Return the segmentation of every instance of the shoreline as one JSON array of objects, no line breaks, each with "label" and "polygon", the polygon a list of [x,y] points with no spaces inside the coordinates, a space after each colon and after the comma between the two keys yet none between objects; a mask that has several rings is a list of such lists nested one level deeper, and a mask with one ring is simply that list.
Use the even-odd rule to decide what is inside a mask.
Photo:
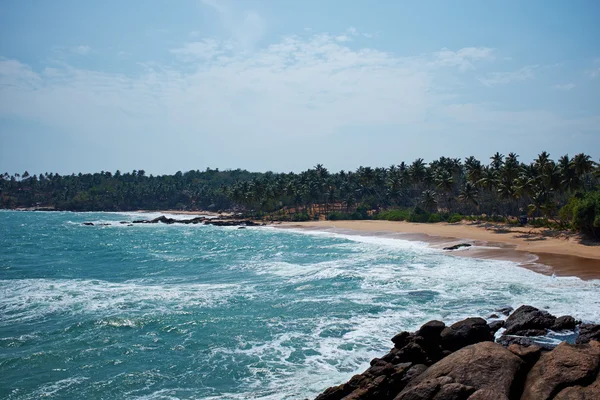
[{"label": "shoreline", "polygon": [[461,243],[469,243],[473,247],[446,252],[452,256],[513,261],[521,266],[545,275],[574,276],[584,280],[600,279],[600,243],[582,244],[579,235],[566,234],[556,235],[543,228],[514,227],[491,223],[459,223],[455,224],[441,223],[430,224],[399,221],[365,220],[350,220],[348,221],[318,221],[285,223],[273,226],[285,229],[296,228],[354,235],[382,236],[412,241],[426,242],[430,247],[439,249]]}]

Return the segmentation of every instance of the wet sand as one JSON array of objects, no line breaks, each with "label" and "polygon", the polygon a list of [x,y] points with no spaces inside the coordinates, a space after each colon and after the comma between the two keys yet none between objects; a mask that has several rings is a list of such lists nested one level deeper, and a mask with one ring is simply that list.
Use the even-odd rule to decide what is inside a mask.
[{"label": "wet sand", "polygon": [[518,263],[522,266],[545,274],[561,276],[576,276],[582,279],[600,279],[600,243],[586,243],[579,235],[556,232],[541,228],[513,227],[504,224],[482,223],[463,223],[451,224],[443,223],[429,224],[389,221],[369,221],[320,221],[285,223],[277,226],[284,228],[298,228],[349,234],[390,237],[395,237],[400,239],[427,242],[431,247],[440,249],[460,243],[470,243],[472,247],[447,252],[448,255],[487,259],[510,260]]}]

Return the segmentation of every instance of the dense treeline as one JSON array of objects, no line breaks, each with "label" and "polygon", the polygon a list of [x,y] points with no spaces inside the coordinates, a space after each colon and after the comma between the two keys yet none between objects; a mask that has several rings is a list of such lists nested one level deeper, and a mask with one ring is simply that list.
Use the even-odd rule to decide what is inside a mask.
[{"label": "dense treeline", "polygon": [[144,170],[122,173],[118,170],[114,173],[104,171],[92,174],[64,175],[49,173],[34,175],[27,173],[10,175],[6,173],[0,176],[0,195],[2,208],[37,207],[50,207],[60,210],[87,211],[126,211],[144,209],[150,210],[171,209],[225,209],[233,207],[223,188],[238,182],[247,181],[262,175],[241,170],[220,171],[216,169],[206,169],[206,171],[198,171],[178,172],[173,175],[147,176]]},{"label": "dense treeline", "polygon": [[521,163],[516,154],[494,154],[486,164],[471,156],[464,160],[444,157],[428,163],[420,158],[409,164],[403,163],[385,168],[360,167],[355,171],[329,172],[322,164],[301,173],[252,173],[242,170],[215,170],[180,172],[174,175],[148,176],[141,170],[123,174],[106,172],[65,176],[54,174],[4,174],[1,181],[2,208],[45,206],[68,210],[203,209],[217,210],[234,209],[257,215],[265,214],[282,219],[296,219],[317,218],[322,215],[331,218],[366,218],[374,216],[429,221],[456,219],[456,215],[472,215],[492,217],[516,217],[526,214],[534,218],[541,217],[595,233],[600,232],[599,168],[589,155],[578,154],[572,158],[566,155],[555,161],[544,151],[532,163]]}]

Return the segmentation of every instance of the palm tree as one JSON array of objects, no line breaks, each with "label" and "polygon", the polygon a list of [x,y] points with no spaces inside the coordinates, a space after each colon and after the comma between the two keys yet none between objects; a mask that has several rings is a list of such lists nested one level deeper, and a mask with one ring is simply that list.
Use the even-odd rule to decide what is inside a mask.
[{"label": "palm tree", "polygon": [[503,159],[504,155],[499,153],[500,152],[496,152],[492,157],[490,157],[491,162],[490,167],[493,169],[497,171],[502,167],[503,163]]},{"label": "palm tree", "polygon": [[465,184],[460,192],[458,199],[463,203],[471,204],[477,207],[479,204],[477,200],[478,196],[478,192],[474,184],[470,182],[465,182]]},{"label": "palm tree", "polygon": [[420,202],[427,211],[435,211],[437,208],[437,204],[436,195],[435,191],[430,190],[426,190],[422,192],[421,200]]}]

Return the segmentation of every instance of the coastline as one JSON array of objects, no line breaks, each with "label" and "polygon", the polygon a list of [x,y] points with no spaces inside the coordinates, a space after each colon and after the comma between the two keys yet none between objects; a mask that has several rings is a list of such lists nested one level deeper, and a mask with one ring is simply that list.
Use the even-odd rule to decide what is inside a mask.
[{"label": "coastline", "polygon": [[431,247],[440,249],[460,243],[470,243],[473,247],[447,252],[448,255],[475,258],[505,260],[516,262],[521,266],[547,275],[568,276],[575,276],[585,280],[600,279],[600,243],[584,245],[578,235],[564,234],[558,235],[543,228],[513,227],[491,223],[459,223],[455,224],[441,223],[429,224],[398,221],[366,220],[351,220],[349,221],[318,221],[285,223],[274,226],[281,228],[295,228],[324,231],[347,234],[368,235],[381,235],[406,240],[427,242]]}]

